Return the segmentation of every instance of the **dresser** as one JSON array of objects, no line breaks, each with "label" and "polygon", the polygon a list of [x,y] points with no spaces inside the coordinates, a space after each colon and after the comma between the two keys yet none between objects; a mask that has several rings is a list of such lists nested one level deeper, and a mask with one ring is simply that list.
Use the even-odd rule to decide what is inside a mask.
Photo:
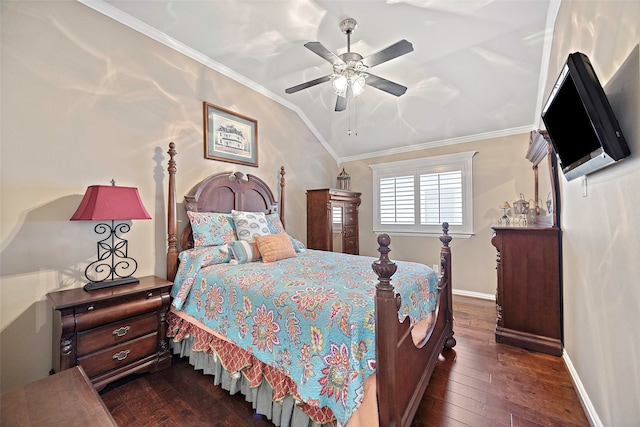
[{"label": "dresser", "polygon": [[48,300],[54,311],[53,367],[52,372],[58,372],[80,365],[96,389],[100,390],[109,383],[132,373],[153,372],[171,366],[171,357],[166,336],[166,314],[169,307],[172,282],[153,276],[141,277],[138,283],[122,285],[88,292],[81,288],[77,288],[49,293]]},{"label": "dresser", "polygon": [[497,250],[497,323],[495,331],[495,341],[561,357],[563,351],[562,336],[563,331],[561,269],[561,230],[556,227],[544,227],[494,226],[491,243]]},{"label": "dresser", "polygon": [[359,254],[358,213],[358,208],[361,202],[360,197],[361,193],[330,188],[324,189],[307,190],[307,248],[353,254]]}]

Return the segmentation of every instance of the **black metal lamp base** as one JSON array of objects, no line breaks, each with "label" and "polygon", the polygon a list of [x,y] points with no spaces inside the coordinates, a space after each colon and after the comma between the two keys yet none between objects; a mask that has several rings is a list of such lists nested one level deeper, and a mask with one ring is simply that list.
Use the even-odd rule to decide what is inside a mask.
[{"label": "black metal lamp base", "polygon": [[127,284],[134,283],[138,283],[140,279],[130,276],[126,277],[112,280],[106,280],[99,282],[90,282],[83,286],[85,291],[91,291],[106,288]]}]

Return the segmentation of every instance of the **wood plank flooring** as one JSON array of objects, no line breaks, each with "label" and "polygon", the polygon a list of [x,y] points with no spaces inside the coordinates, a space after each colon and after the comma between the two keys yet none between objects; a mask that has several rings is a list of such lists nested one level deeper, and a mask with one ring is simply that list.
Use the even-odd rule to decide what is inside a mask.
[{"label": "wood plank flooring", "polygon": [[[452,351],[443,352],[413,422],[414,427],[485,426],[506,426],[521,427],[544,426],[589,426],[588,422],[562,358],[556,357],[495,343],[493,332],[496,314],[493,302],[454,295],[453,303],[455,320],[454,328],[457,345]],[[194,370],[184,359],[174,359],[172,368],[153,374],[140,376],[104,390],[100,395],[120,427],[220,426],[273,426],[266,418],[254,414],[250,404],[240,394],[231,396],[225,391],[213,385],[211,377]]]}]

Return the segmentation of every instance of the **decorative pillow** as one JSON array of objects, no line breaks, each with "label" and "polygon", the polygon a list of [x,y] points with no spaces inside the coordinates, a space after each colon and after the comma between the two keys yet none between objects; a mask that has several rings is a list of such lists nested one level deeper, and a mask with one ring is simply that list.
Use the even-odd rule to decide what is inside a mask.
[{"label": "decorative pillow", "polygon": [[304,252],[306,249],[305,245],[300,241],[290,236],[293,246],[296,252]]},{"label": "decorative pillow", "polygon": [[224,245],[195,248],[180,252],[179,257],[181,263],[186,263],[185,261],[189,260],[196,265],[202,268],[217,264],[228,263],[231,258],[231,253],[229,245],[225,244]]},{"label": "decorative pillow", "polygon": [[230,243],[230,247],[234,258],[239,264],[256,261],[260,259],[260,254],[256,241],[253,241],[238,240]]},{"label": "decorative pillow", "polygon": [[232,214],[238,240],[252,241],[256,236],[270,235],[271,233],[268,226],[265,214],[261,212],[245,212],[232,210]]},{"label": "decorative pillow", "polygon": [[272,235],[273,234],[284,233],[285,231],[284,227],[281,221],[278,213],[269,214],[265,215],[267,222],[268,227]]},{"label": "decorative pillow", "polygon": [[288,233],[279,233],[265,236],[256,236],[255,239],[263,262],[272,262],[283,259],[295,257],[297,256]]},{"label": "decorative pillow", "polygon": [[222,213],[198,212],[186,211],[191,224],[194,242],[194,247],[217,246],[225,244],[237,240],[233,224],[233,218],[231,214]]}]

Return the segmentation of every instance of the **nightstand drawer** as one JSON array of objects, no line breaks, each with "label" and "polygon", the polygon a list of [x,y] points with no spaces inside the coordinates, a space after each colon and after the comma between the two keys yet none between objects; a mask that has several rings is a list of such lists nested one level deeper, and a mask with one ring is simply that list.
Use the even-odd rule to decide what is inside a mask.
[{"label": "nightstand drawer", "polygon": [[158,326],[158,318],[157,312],[153,312],[127,319],[90,330],[78,333],[77,352],[77,356],[83,356],[101,349],[113,346],[124,342],[156,331]]},{"label": "nightstand drawer", "polygon": [[163,304],[162,296],[160,291],[148,292],[132,296],[127,299],[117,299],[102,301],[97,301],[77,307],[75,310],[76,331],[81,331],[101,326],[107,323],[117,322],[122,319],[149,312],[158,310]]},{"label": "nightstand drawer", "polygon": [[158,349],[157,333],[154,332],[145,336],[129,341],[121,345],[112,347],[88,356],[78,358],[78,364],[82,366],[89,378],[92,378],[102,373],[110,371],[128,365],[149,355],[157,353]]}]

